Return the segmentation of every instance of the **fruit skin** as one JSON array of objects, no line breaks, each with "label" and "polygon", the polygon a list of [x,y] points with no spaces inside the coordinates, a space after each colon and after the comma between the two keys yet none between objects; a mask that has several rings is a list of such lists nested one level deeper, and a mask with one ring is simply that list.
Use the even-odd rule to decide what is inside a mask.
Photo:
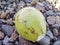
[{"label": "fruit skin", "polygon": [[22,9],[18,12],[17,13],[15,19],[15,25],[16,29],[20,36],[21,35],[24,39],[35,42],[35,40],[36,42],[39,37],[40,39],[38,40],[40,40],[45,36],[46,32],[46,22],[44,17],[42,13],[38,10],[32,7],[27,7]]}]

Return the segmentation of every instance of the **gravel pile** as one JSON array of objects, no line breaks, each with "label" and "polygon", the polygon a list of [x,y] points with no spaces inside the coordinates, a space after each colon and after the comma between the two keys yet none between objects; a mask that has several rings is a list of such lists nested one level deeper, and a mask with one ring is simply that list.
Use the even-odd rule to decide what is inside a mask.
[{"label": "gravel pile", "polygon": [[[60,45],[60,0],[0,0],[0,45]],[[25,40],[20,36],[19,35],[16,31],[15,26],[14,19],[15,21],[15,14],[21,9],[25,7],[34,7],[41,11],[43,14],[46,20],[47,30],[46,36],[41,40],[39,42],[35,42],[35,43]]]}]

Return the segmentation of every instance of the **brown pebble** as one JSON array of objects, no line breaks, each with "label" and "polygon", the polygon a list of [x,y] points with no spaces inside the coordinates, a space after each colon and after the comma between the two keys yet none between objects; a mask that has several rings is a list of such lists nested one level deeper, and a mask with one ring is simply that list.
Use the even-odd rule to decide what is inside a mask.
[{"label": "brown pebble", "polygon": [[4,37],[4,33],[0,31],[0,39],[3,39]]},{"label": "brown pebble", "polygon": [[3,12],[2,12],[0,16],[0,18],[4,19],[5,17],[6,19],[7,13]]},{"label": "brown pebble", "polygon": [[31,5],[35,5],[39,0],[32,0]]},{"label": "brown pebble", "polygon": [[53,32],[54,36],[58,36],[58,31],[55,27],[53,30]]},{"label": "brown pebble", "polygon": [[12,25],[13,23],[13,19],[11,18],[7,20],[7,24],[8,24]]},{"label": "brown pebble", "polygon": [[18,33],[17,35],[16,31],[14,31],[11,36],[10,39],[10,41],[15,41],[18,37]]}]

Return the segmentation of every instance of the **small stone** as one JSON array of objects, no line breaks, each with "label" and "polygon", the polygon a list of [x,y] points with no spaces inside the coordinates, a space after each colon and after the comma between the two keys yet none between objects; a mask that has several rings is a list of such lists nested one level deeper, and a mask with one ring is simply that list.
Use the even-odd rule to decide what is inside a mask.
[{"label": "small stone", "polygon": [[6,23],[7,21],[3,19],[0,19],[2,22],[2,23]]},{"label": "small stone", "polygon": [[3,44],[7,44],[9,40],[9,37],[7,36],[6,35],[3,41]]},{"label": "small stone", "polygon": [[0,45],[2,45],[3,42],[0,40]]},{"label": "small stone", "polygon": [[25,5],[26,4],[22,1],[20,1],[20,3],[18,5],[18,9],[20,9],[24,7]]},{"label": "small stone", "polygon": [[48,16],[47,19],[48,24],[52,25],[55,24],[55,16]]},{"label": "small stone", "polygon": [[47,37],[48,35],[50,39],[53,39],[54,37],[51,31],[49,29],[47,32]]},{"label": "small stone", "polygon": [[30,6],[32,5],[29,3],[26,4],[28,8]]},{"label": "small stone", "polygon": [[32,43],[23,39],[20,35],[19,38],[19,44],[24,45],[32,45]]},{"label": "small stone", "polygon": [[56,16],[56,23],[59,24],[60,24],[60,17],[58,16]]},{"label": "small stone", "polygon": [[60,12],[56,12],[55,14],[60,16]]},{"label": "small stone", "polygon": [[58,31],[55,27],[53,30],[53,32],[54,36],[58,36]]},{"label": "small stone", "polygon": [[18,45],[18,41],[17,42],[16,40],[15,45]]},{"label": "small stone", "polygon": [[49,45],[50,43],[50,38],[47,36],[46,36],[41,40],[38,42],[42,45]]},{"label": "small stone", "polygon": [[32,0],[23,0],[27,3],[33,2],[32,1]]},{"label": "small stone", "polygon": [[7,20],[7,24],[13,25],[13,21],[11,17],[10,19]]},{"label": "small stone", "polygon": [[35,5],[39,0],[32,0],[31,5]]},{"label": "small stone", "polygon": [[52,11],[54,10],[49,10],[44,13],[48,16],[53,15],[54,15],[56,14]]},{"label": "small stone", "polygon": [[16,3],[14,1],[13,6],[13,8],[16,8]]},{"label": "small stone", "polygon": [[8,7],[8,11],[10,14],[14,13],[14,8],[10,7],[12,8]]},{"label": "small stone", "polygon": [[8,25],[2,25],[2,30],[6,35],[11,36],[13,32],[14,31],[12,26]]},{"label": "small stone", "polygon": [[16,45],[13,43],[8,43],[5,45]]},{"label": "small stone", "polygon": [[4,37],[4,33],[0,31],[0,39],[3,39]]},{"label": "small stone", "polygon": [[43,12],[45,11],[44,4],[39,2],[37,2],[36,7],[37,9]]},{"label": "small stone", "polygon": [[6,1],[2,1],[2,5],[6,5]]},{"label": "small stone", "polygon": [[60,0],[57,0],[55,6],[56,10],[57,8],[59,12],[60,10]]},{"label": "small stone", "polygon": [[44,3],[43,1],[44,6],[46,10],[52,10],[53,9],[52,5],[45,1]]},{"label": "small stone", "polygon": [[52,27],[59,28],[60,26],[60,24],[56,24],[52,25]]},{"label": "small stone", "polygon": [[3,12],[2,12],[0,16],[0,18],[4,19],[5,17],[6,19],[7,13]]},{"label": "small stone", "polygon": [[60,40],[60,34],[58,37],[58,40]]},{"label": "small stone", "polygon": [[15,2],[15,0],[8,0],[8,2]]},{"label": "small stone", "polygon": [[60,45],[60,41],[56,41],[53,45]]},{"label": "small stone", "polygon": [[18,38],[18,34],[14,31],[11,36],[9,40],[13,42]]}]

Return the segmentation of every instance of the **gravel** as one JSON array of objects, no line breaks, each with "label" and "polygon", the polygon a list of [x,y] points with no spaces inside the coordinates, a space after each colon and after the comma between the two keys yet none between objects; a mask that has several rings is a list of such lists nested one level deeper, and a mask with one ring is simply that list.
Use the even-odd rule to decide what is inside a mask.
[{"label": "gravel", "polygon": [[[0,0],[0,45],[43,45],[41,44],[46,45],[51,45],[49,44],[54,45],[60,45],[60,40],[59,42],[60,38],[60,4],[59,6],[60,2],[59,0],[38,0],[40,1],[36,0]],[[38,42],[34,42],[28,41],[24,39],[18,34],[17,34],[14,21],[15,21],[15,14],[21,9],[25,7],[33,7],[37,8],[41,13],[42,11],[42,13],[44,16],[46,20],[47,26],[47,30],[46,35],[43,39]],[[51,42],[51,40],[52,40],[52,41]]]},{"label": "gravel", "polygon": [[13,27],[8,25],[2,25],[2,32],[3,30],[6,35],[11,36],[13,32]]}]

